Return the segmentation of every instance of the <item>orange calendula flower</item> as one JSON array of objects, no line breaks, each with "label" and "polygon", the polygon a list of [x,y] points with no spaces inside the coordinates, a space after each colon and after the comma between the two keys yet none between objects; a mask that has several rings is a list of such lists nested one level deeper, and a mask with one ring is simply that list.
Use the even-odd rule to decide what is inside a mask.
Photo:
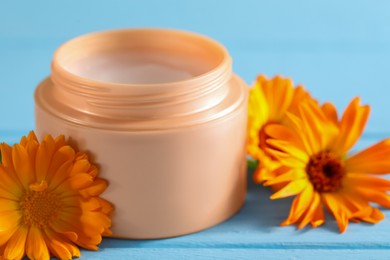
[{"label": "orange calendula flower", "polygon": [[254,178],[255,182],[260,183],[269,178],[269,175],[273,176],[277,173],[276,169],[280,166],[278,162],[274,160],[267,150],[269,146],[266,141],[268,137],[265,131],[266,126],[275,123],[284,124],[286,120],[286,112],[297,113],[298,109],[298,104],[304,100],[311,100],[314,102],[302,86],[294,88],[292,80],[278,76],[268,80],[264,75],[260,75],[250,90],[248,113],[248,121],[247,150],[250,156],[259,162],[254,174]]},{"label": "orange calendula flower", "polygon": [[332,104],[328,103],[320,107],[317,103],[304,102],[299,107],[299,113],[295,115],[288,112],[286,125],[269,125],[265,131],[270,137],[266,142],[272,146],[267,150],[288,170],[276,177],[267,181],[264,185],[274,185],[281,182],[288,184],[272,195],[270,199],[277,199],[297,195],[293,201],[289,216],[281,225],[299,224],[298,228],[302,228],[310,223],[314,228],[324,223],[324,216],[323,207],[330,211],[337,221],[340,232],[345,232],[349,221],[364,221],[372,223],[377,223],[385,217],[377,208],[371,206],[370,201],[385,207],[390,207],[390,197],[387,193],[390,189],[390,181],[374,176],[390,173],[390,139],[387,139],[353,155],[348,155],[349,151],[361,135],[369,115],[370,106],[361,106],[359,99],[355,98],[348,106],[339,121],[336,110]]},{"label": "orange calendula flower", "polygon": [[26,255],[31,259],[49,259],[50,255],[63,259],[69,259],[80,256],[80,252],[77,246],[92,250],[98,250],[97,244],[101,242],[102,236],[111,234],[110,230],[111,222],[109,216],[112,210],[112,205],[98,196],[108,187],[106,181],[97,177],[97,167],[90,163],[85,153],[77,152],[65,142],[63,135],[54,139],[48,134],[40,144],[34,133],[30,132],[29,137],[23,137],[20,143],[11,147],[4,143],[1,144],[2,163],[0,167],[0,259],[21,259]]}]

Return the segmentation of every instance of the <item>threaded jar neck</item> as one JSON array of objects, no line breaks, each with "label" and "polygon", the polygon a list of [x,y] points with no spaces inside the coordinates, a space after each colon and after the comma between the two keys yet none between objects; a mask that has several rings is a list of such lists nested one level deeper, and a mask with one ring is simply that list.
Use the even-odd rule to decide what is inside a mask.
[{"label": "threaded jar neck", "polygon": [[218,43],[204,36],[181,31],[157,29],[131,29],[94,33],[76,38],[64,44],[56,51],[52,64],[51,80],[55,83],[53,91],[58,101],[83,113],[106,118],[133,118],[144,119],[162,117],[172,117],[191,114],[209,109],[222,101],[228,93],[228,82],[232,76],[232,64],[230,56],[224,47]]}]

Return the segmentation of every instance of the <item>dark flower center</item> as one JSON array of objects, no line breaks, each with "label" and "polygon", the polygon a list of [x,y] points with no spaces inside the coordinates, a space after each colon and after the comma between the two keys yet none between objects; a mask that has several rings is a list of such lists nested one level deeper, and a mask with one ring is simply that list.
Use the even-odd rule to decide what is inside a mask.
[{"label": "dark flower center", "polygon": [[62,203],[59,197],[55,194],[44,189],[45,190],[39,191],[30,190],[25,193],[21,199],[20,204],[20,209],[22,213],[23,219],[24,224],[29,226],[34,225],[40,228],[44,228],[51,224],[51,223],[55,222],[62,207]]},{"label": "dark flower center", "polygon": [[316,191],[321,192],[330,192],[338,190],[341,186],[343,177],[345,174],[345,170],[340,157],[328,151],[324,151],[312,156],[306,167],[306,172],[308,175],[309,179],[313,186]]}]

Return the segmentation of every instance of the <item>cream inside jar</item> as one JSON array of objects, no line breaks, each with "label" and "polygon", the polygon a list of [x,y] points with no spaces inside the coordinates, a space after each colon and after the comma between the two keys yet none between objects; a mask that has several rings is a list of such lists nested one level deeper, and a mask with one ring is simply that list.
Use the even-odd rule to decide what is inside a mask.
[{"label": "cream inside jar", "polygon": [[[156,84],[183,81],[199,76],[208,72],[219,65],[223,59],[223,52],[204,42],[186,40],[186,45],[179,39],[173,40],[165,37],[150,39],[146,39],[142,36],[142,42],[138,41],[141,38],[133,37],[134,38],[123,39],[119,42],[113,39],[105,44],[101,43],[97,45],[84,46],[82,53],[76,49],[69,53],[66,49],[66,45],[63,50],[67,55],[58,54],[58,62],[62,64],[63,68],[69,72],[80,77],[91,79],[98,81],[121,84]],[[214,55],[210,55],[210,48],[212,48]]]}]

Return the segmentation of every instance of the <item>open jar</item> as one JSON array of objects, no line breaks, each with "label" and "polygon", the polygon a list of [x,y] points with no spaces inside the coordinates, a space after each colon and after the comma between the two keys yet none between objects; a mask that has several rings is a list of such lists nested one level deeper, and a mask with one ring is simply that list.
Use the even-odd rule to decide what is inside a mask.
[{"label": "open jar", "polygon": [[245,147],[247,107],[247,88],[243,81],[233,74],[231,58],[223,46],[207,37],[182,31],[158,29],[129,29],[94,33],[76,38],[62,45],[55,53],[52,64],[51,75],[36,88],[35,98],[36,132],[41,139],[47,133],[54,135],[65,134],[79,149],[89,151],[94,161],[100,166],[100,177],[109,180],[109,187],[102,196],[115,205],[112,230],[115,238],[148,239],[168,237],[191,233],[210,227],[227,219],[240,209],[245,198],[246,188],[246,170]]}]

